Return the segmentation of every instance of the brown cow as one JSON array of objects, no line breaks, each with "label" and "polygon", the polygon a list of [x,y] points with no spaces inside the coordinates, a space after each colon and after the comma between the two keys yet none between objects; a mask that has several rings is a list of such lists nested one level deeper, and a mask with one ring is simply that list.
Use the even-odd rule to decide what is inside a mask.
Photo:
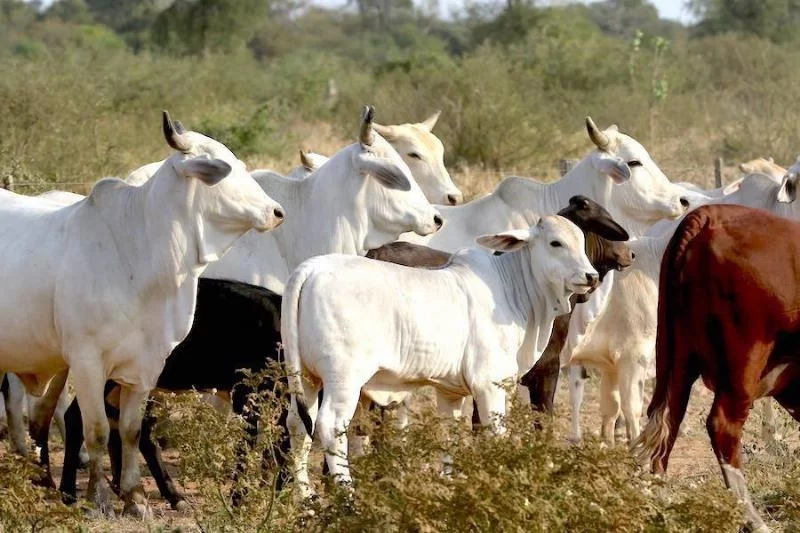
[{"label": "brown cow", "polygon": [[800,355],[796,349],[800,340],[800,224],[761,210],[731,205],[711,205],[696,209],[683,220],[669,243],[662,260],[659,292],[655,391],[648,409],[649,422],[634,446],[641,458],[649,460],[655,472],[664,472],[682,420],[685,414],[692,386],[699,376],[714,393],[714,400],[707,421],[707,429],[726,484],[744,504],[749,525],[757,531],[769,531],[752,505],[742,472],[741,441],[742,429],[755,399],[772,395],[796,420],[800,421]]}]

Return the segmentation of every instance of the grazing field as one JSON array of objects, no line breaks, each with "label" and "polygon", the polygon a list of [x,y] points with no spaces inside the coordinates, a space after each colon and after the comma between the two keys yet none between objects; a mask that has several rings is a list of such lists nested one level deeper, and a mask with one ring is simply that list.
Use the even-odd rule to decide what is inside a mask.
[{"label": "grazing field", "polygon": [[[155,517],[147,523],[93,517],[80,510],[68,511],[52,500],[53,496],[20,489],[23,483],[12,469],[18,463],[0,447],[3,487],[0,508],[7,531],[28,530],[39,520],[48,530],[121,531],[275,531],[298,530],[327,531],[683,531],[711,532],[736,531],[740,512],[725,490],[704,427],[712,395],[698,383],[695,387],[684,427],[673,454],[667,481],[661,481],[641,472],[631,461],[623,444],[611,450],[590,435],[580,446],[568,443],[568,400],[563,382],[557,397],[557,415],[552,426],[540,435],[528,428],[531,418],[517,409],[510,416],[511,435],[502,439],[470,435],[466,423],[455,427],[435,422],[426,411],[432,402],[422,393],[416,406],[421,423],[412,425],[403,443],[394,433],[381,451],[353,462],[357,489],[355,501],[347,505],[335,489],[320,487],[322,498],[314,506],[315,514],[295,505],[289,493],[274,496],[268,488],[257,486],[255,467],[247,476],[255,491],[240,512],[232,510],[226,503],[226,474],[233,462],[232,436],[236,434],[237,424],[221,420],[209,406],[192,395],[167,399],[182,419],[169,422],[171,436],[184,455],[172,450],[166,455],[169,469],[182,486],[194,510],[192,515],[179,515],[160,498],[151,478],[144,478]],[[800,491],[798,487],[798,429],[781,410],[778,416],[778,444],[774,447],[761,439],[758,409],[754,410],[746,427],[747,475],[758,508],[774,531],[800,531]],[[597,379],[590,377],[582,419],[587,435],[600,425],[596,401]],[[438,453],[445,446],[452,448],[455,468],[453,477],[443,477],[436,468]],[[60,440],[53,440],[55,466],[62,461]],[[320,480],[321,455],[315,454],[313,479]],[[443,443],[435,429],[443,427],[455,442]],[[87,478],[84,472],[79,479],[79,495],[85,491]],[[267,470],[266,480],[275,473]]]}]

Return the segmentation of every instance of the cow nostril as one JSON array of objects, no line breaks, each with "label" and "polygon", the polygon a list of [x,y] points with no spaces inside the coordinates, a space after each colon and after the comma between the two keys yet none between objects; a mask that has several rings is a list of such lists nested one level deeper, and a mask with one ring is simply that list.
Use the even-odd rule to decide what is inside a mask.
[{"label": "cow nostril", "polygon": [[451,205],[457,205],[458,203],[458,199],[456,195],[452,194],[448,194],[447,196],[447,200],[450,206]]},{"label": "cow nostril", "polygon": [[631,252],[631,259],[634,260],[636,256],[637,255],[633,252]]},{"label": "cow nostril", "polygon": [[285,215],[283,210],[281,209],[283,208],[276,208],[273,210],[273,214],[276,219],[281,220],[283,219]]},{"label": "cow nostril", "polygon": [[437,229],[441,228],[443,224],[443,221],[440,215],[438,215],[438,214],[434,216],[434,223]]},{"label": "cow nostril", "polygon": [[680,204],[685,208],[688,208],[690,204],[688,199],[685,197],[680,197],[679,202],[680,200]]}]

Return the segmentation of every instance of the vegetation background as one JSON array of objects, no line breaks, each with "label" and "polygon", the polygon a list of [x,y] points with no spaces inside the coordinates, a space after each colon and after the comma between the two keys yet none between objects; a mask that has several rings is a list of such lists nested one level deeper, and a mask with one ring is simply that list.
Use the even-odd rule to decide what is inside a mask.
[{"label": "vegetation background", "polygon": [[[298,146],[329,155],[355,138],[360,104],[375,103],[380,123],[419,121],[438,109],[443,111],[436,131],[446,146],[446,163],[468,197],[487,192],[507,173],[554,179],[559,158],[582,156],[589,149],[582,118],[590,113],[600,125],[615,123],[645,144],[671,180],[711,185],[712,158],[722,156],[732,163],[768,155],[786,166],[800,153],[800,56],[798,49],[799,0],[692,0],[687,3],[697,21],[690,26],[662,19],[647,0],[605,0],[588,4],[526,0],[470,2],[445,19],[436,0],[358,0],[332,10],[303,0],[59,0],[47,3],[0,0],[0,179],[13,176],[19,192],[32,193],[54,188],[83,192],[101,176],[123,175],[168,153],[160,131],[160,109],[165,108],[191,128],[218,138],[253,166],[284,171],[297,164]],[[181,449],[169,458],[196,511],[191,519],[163,516],[146,528],[216,531],[292,530],[335,531],[735,531],[741,514],[722,488],[703,427],[709,396],[698,399],[672,468],[678,480],[668,484],[642,476],[623,448],[607,450],[591,439],[584,446],[564,447],[565,428],[558,423],[542,434],[531,432],[529,413],[516,409],[511,416],[512,437],[499,440],[471,436],[465,426],[439,426],[423,406],[404,440],[390,434],[380,451],[353,463],[359,487],[356,501],[345,504],[337,490],[324,491],[313,515],[298,509],[289,495],[272,492],[274,469],[261,473],[258,450],[251,457],[248,501],[242,510],[231,509],[226,498],[240,420],[219,418],[192,395],[164,400],[178,421],[163,430]],[[77,529],[95,531],[142,530],[142,524],[85,520],[79,509],[69,509],[27,483],[31,466],[0,452],[0,530]],[[778,530],[800,531],[796,424],[781,433],[792,437],[766,455],[752,424],[747,438],[761,448],[747,466],[758,507]],[[445,448],[454,455],[456,476],[442,477],[435,466]],[[265,397],[267,417],[276,414],[275,396]],[[566,413],[564,390],[560,391],[560,415]]]}]

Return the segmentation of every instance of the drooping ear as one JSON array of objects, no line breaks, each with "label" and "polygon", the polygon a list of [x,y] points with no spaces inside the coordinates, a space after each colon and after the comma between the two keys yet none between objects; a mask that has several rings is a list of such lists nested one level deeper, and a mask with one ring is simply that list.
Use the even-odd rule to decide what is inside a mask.
[{"label": "drooping ear", "polygon": [[631,170],[627,163],[622,159],[616,156],[603,152],[595,151],[590,155],[593,166],[599,172],[608,176],[617,184],[623,183],[629,180],[631,176]]},{"label": "drooping ear", "polygon": [[368,175],[375,179],[382,185],[390,189],[405,191],[411,190],[411,184],[408,178],[399,166],[390,160],[383,158],[377,158],[368,153],[361,153],[357,159],[357,164],[359,169],[359,173],[363,175]]},{"label": "drooping ear", "polygon": [[194,158],[180,162],[181,170],[186,177],[190,177],[198,179],[207,185],[211,186],[215,185],[230,174],[232,168],[227,162],[217,159]]},{"label": "drooping ear", "polygon": [[525,246],[530,242],[531,234],[530,230],[512,230],[504,232],[476,237],[476,242],[480,245],[491,250],[503,252],[509,252],[520,249]]},{"label": "drooping ear", "polygon": [[626,241],[630,239],[628,232],[614,220],[610,216],[600,215],[602,216],[593,217],[588,221],[587,228],[592,232],[610,241]]},{"label": "drooping ear", "polygon": [[435,126],[441,114],[441,110],[438,110],[430,116],[418,125],[430,133]]},{"label": "drooping ear", "polygon": [[777,201],[783,203],[791,203],[796,200],[797,192],[797,188],[798,174],[787,174],[784,178],[777,195]]},{"label": "drooping ear", "polygon": [[372,126],[375,131],[381,136],[385,139],[390,142],[394,140],[398,137],[398,133],[395,126],[390,126],[382,125],[377,123],[373,123]]}]

